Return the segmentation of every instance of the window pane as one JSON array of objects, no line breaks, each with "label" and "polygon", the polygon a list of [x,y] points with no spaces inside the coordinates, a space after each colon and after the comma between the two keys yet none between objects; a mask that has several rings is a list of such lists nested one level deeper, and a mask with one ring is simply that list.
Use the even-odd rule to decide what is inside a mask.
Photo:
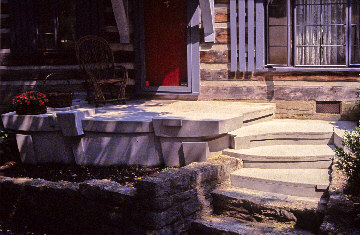
[{"label": "window pane", "polygon": [[353,46],[351,49],[352,53],[351,60],[351,64],[360,64],[360,46]]},{"label": "window pane", "polygon": [[74,1],[64,0],[62,1],[61,2],[61,7],[59,10],[59,40],[61,47],[65,49],[68,48],[74,48],[76,40],[76,13],[75,15],[76,9],[76,2]]},{"label": "window pane", "polygon": [[269,21],[269,25],[287,25],[287,0],[279,0],[276,2],[282,2],[281,5],[269,5],[268,8]]},{"label": "window pane", "polygon": [[321,64],[324,65],[345,65],[346,63],[346,47],[344,46],[339,47],[333,46],[323,46],[321,52]]},{"label": "window pane", "polygon": [[269,26],[269,46],[287,46],[287,26]]},{"label": "window pane", "polygon": [[352,4],[351,7],[352,8],[351,15],[352,13],[351,22],[353,24],[360,24],[360,4],[358,1],[358,4]]},{"label": "window pane", "polygon": [[296,4],[320,4],[321,0],[296,0]]},{"label": "window pane", "polygon": [[346,22],[346,4],[340,3],[342,4],[326,4],[322,6],[322,10],[323,14],[322,15],[323,21],[323,25],[332,24],[345,24]]},{"label": "window pane", "polygon": [[323,39],[323,45],[345,45],[346,43],[346,27],[344,26],[324,26],[322,27],[323,31],[322,35]]},{"label": "window pane", "polygon": [[359,24],[358,26],[353,25],[351,28],[351,37],[352,45],[360,45],[360,28]]},{"label": "window pane", "polygon": [[296,7],[296,17],[297,25],[320,25],[321,23],[321,6],[319,5],[300,5]]},{"label": "window pane", "polygon": [[287,65],[287,47],[270,47],[269,50],[269,64],[286,65]]},{"label": "window pane", "polygon": [[296,55],[297,53],[296,60],[297,65],[320,65],[320,47],[310,46],[306,47],[298,46],[296,49]]},{"label": "window pane", "polygon": [[56,49],[55,36],[52,34],[40,34],[42,35],[38,35],[38,48],[41,49]]},{"label": "window pane", "polygon": [[289,47],[288,35],[291,35],[291,29],[288,20],[292,18],[291,14],[288,18],[288,0],[268,0],[268,10],[267,8],[268,16],[267,37],[268,39],[267,44],[268,48],[267,53],[268,64],[283,65],[288,65],[288,45]]},{"label": "window pane", "polygon": [[296,35],[297,45],[320,45],[321,43],[321,35],[322,29],[321,31],[321,26],[309,26],[305,27],[297,27]]}]

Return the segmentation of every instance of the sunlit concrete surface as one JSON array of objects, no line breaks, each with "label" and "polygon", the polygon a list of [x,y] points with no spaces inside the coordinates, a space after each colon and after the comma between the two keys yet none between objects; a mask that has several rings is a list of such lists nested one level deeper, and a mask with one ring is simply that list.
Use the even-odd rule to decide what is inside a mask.
[{"label": "sunlit concrete surface", "polygon": [[[2,115],[2,118],[5,128],[22,132],[18,139],[20,152],[25,162],[31,163],[54,162],[70,163],[74,160],[77,164],[86,165],[97,165],[102,166],[126,164],[136,164],[150,166],[164,164],[170,166],[180,166],[196,161],[205,161],[211,152],[217,152],[230,147],[230,137],[227,133],[250,123],[254,123],[260,120],[272,119],[275,111],[275,105],[271,104],[217,101],[182,101],[160,100],[138,100],[129,102],[125,105],[107,105],[97,108],[87,105],[80,107],[75,106],[67,109],[49,109],[47,114],[39,115],[18,115],[14,112]],[[59,154],[59,148],[64,149],[64,154]],[[35,141],[44,138],[50,141]],[[53,144],[54,141],[62,144]]]}]

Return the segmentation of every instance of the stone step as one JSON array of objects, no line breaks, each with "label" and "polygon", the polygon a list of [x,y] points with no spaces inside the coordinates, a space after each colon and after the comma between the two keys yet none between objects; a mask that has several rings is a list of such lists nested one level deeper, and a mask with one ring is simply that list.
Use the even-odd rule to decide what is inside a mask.
[{"label": "stone step", "polygon": [[264,146],[238,150],[232,149],[226,149],[221,152],[225,155],[242,159],[244,163],[244,168],[265,168],[269,169],[276,168],[293,168],[297,169],[301,168],[305,169],[309,168],[314,169],[325,169],[329,168],[335,155],[334,146],[330,145],[275,145],[271,146]]},{"label": "stone step", "polygon": [[325,121],[313,120],[276,119],[275,119],[274,120],[258,123],[240,128],[229,133],[231,137],[232,148],[236,149],[240,149],[279,144],[289,145],[314,145],[333,144],[333,137],[334,127],[333,123]]},{"label": "stone step", "polygon": [[220,189],[212,191],[214,214],[239,219],[245,221],[265,223],[278,222],[286,224],[295,225],[300,228],[315,231],[318,229],[322,221],[323,215],[327,202],[325,198],[303,197],[291,196],[282,194],[266,192],[248,189],[232,187]]},{"label": "stone step", "polygon": [[305,197],[321,197],[327,189],[329,185],[329,169],[270,169],[248,168],[244,168],[233,172],[230,176],[232,185],[236,187],[258,190],[266,192],[280,193],[281,194]]},{"label": "stone step", "polygon": [[285,226],[281,224],[261,224],[245,222],[229,218],[220,217],[214,216],[209,217],[205,217],[201,219],[196,220],[192,223],[191,228],[189,232],[190,235],[202,235],[206,234],[217,235],[233,235],[256,234],[283,234],[304,235],[308,235],[313,234],[311,232],[292,228],[292,226]]}]

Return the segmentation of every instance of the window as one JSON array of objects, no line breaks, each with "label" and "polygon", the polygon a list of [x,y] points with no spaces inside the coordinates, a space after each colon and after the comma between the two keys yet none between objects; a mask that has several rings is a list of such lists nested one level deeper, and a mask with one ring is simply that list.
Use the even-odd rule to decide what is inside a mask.
[{"label": "window", "polygon": [[36,25],[37,45],[37,49],[46,51],[66,49],[73,49],[76,39],[76,29],[75,31],[76,17],[75,12],[76,6],[76,2],[67,0],[55,1],[48,1],[43,0],[35,2],[35,12],[36,10],[35,19]]},{"label": "window", "polygon": [[277,66],[355,66],[360,65],[360,2],[356,0],[268,0],[267,5],[267,64]]},{"label": "window", "polygon": [[12,56],[24,58],[26,56],[31,60],[34,55],[50,54],[41,52],[55,51],[54,55],[69,54],[73,54],[73,50],[67,49],[74,49],[74,44],[77,39],[86,35],[101,35],[103,31],[103,13],[104,15],[103,1],[99,0],[10,0],[9,5],[10,47]]}]

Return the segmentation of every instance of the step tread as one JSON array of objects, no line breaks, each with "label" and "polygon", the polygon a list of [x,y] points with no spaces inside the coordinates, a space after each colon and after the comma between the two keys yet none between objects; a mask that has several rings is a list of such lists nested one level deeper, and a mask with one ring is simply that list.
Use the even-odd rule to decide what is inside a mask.
[{"label": "step tread", "polygon": [[228,149],[224,150],[224,154],[228,153],[232,153],[241,155],[256,156],[262,156],[270,158],[273,157],[279,158],[294,157],[292,158],[301,157],[321,157],[319,156],[333,157],[335,154],[334,150],[334,146],[330,145],[270,145],[268,146],[263,146],[255,147],[247,149]]},{"label": "step tread", "polygon": [[211,193],[225,196],[234,200],[246,200],[250,201],[254,203],[259,203],[271,207],[277,207],[298,210],[315,210],[319,209],[319,204],[325,203],[325,199],[320,198],[316,197],[304,197],[288,195],[278,193],[258,191],[258,190],[242,188],[232,187],[228,187],[224,188],[215,190]]},{"label": "step tread", "polygon": [[327,187],[329,184],[329,169],[270,169],[248,168],[244,168],[236,171],[231,174],[233,176],[251,178],[255,180],[260,180],[277,182],[303,185],[314,186],[319,185],[317,186]]},{"label": "step tread", "polygon": [[306,235],[313,233],[303,230],[294,229],[291,225],[285,225],[278,223],[257,223],[245,222],[238,220],[228,218],[224,217],[214,216],[209,217],[204,217],[200,219],[194,220],[192,230],[196,230],[194,234],[229,234],[233,235],[238,234],[284,234],[295,234],[293,235],[302,234]]},{"label": "step tread", "polygon": [[229,133],[229,134],[240,137],[246,136],[250,136],[266,134],[281,133],[287,133],[292,134],[301,133],[309,135],[314,134],[314,135],[319,134],[333,133],[334,126],[334,122],[325,121],[319,120],[307,120],[285,119],[272,119],[274,120],[262,122],[240,128]]}]

